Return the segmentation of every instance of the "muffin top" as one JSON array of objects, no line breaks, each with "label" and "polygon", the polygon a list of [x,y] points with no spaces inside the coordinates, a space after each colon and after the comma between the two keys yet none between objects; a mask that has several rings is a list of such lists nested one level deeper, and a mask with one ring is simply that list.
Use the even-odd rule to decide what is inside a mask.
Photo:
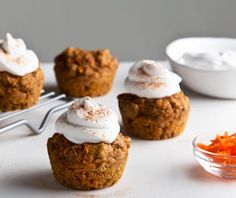
[{"label": "muffin top", "polygon": [[140,97],[153,98],[162,98],[167,97],[180,92],[181,90],[179,84],[180,83],[182,79],[176,74],[163,67],[162,65],[155,62],[156,61],[148,60],[141,60],[133,65],[130,69],[128,75],[128,76],[125,80],[125,86],[128,92],[132,94],[136,95]]},{"label": "muffin top", "polygon": [[112,143],[116,138],[120,131],[120,127],[118,122],[118,118],[114,111],[105,106],[96,103],[89,97],[85,97],[77,100],[69,107],[67,112],[63,113],[56,121],[56,128],[57,132],[63,134],[65,138],[74,143],[80,144],[85,143],[100,143],[98,142]]},{"label": "muffin top", "polygon": [[70,48],[65,49],[62,53],[55,57],[54,61],[57,67],[58,66],[65,68],[63,69],[71,70],[75,72],[77,72],[77,74],[86,75],[91,75],[97,72],[110,71],[115,71],[118,66],[118,62],[116,58],[113,57],[108,49],[84,50],[77,48],[70,47]]},{"label": "muffin top", "polygon": [[11,34],[7,33],[6,38],[5,40],[0,40],[0,72],[7,72],[13,75],[18,76],[23,76],[29,73],[33,72],[37,70],[39,66],[39,62],[38,58],[35,53],[31,50],[27,49],[25,44],[23,40],[21,39],[16,39],[11,36]]}]

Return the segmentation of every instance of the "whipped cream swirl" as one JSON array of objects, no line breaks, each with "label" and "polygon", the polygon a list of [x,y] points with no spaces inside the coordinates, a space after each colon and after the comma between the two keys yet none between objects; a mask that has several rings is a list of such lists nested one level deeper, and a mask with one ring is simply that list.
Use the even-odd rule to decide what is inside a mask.
[{"label": "whipped cream swirl", "polygon": [[118,135],[120,131],[120,126],[118,122],[118,118],[114,111],[104,106],[100,105],[96,103],[89,97],[85,97],[75,101],[68,109],[68,111],[64,113],[57,119],[56,124],[56,128],[57,132],[63,134],[65,138],[74,143],[79,144],[86,143],[84,142],[91,143],[98,143],[100,142],[111,143],[115,140]]},{"label": "whipped cream swirl", "polygon": [[133,65],[130,69],[128,75],[128,76],[125,81],[125,86],[129,93],[136,95],[140,97],[153,98],[161,98],[173,95],[174,94],[180,92],[180,88],[179,83],[180,83],[182,79],[176,74],[170,71],[154,61],[150,60],[141,60]]},{"label": "whipped cream swirl", "polygon": [[236,51],[212,51],[208,51],[204,52],[190,52],[183,54],[179,60],[178,59],[179,63],[180,63],[187,66],[187,67],[191,67],[196,69],[211,70],[225,70],[236,69]]},{"label": "whipped cream swirl", "polygon": [[38,69],[39,65],[39,61],[37,56],[36,55],[32,50],[28,50],[23,40],[21,39],[14,39],[8,32],[5,40],[0,40],[0,72],[7,72],[13,75],[19,76],[23,76],[28,73],[30,73]]}]

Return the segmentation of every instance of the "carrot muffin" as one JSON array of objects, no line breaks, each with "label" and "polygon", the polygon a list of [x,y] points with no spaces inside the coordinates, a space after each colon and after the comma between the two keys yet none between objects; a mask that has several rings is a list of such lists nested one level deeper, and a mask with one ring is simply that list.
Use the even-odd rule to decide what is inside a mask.
[{"label": "carrot muffin", "polygon": [[92,97],[103,95],[107,93],[111,89],[114,77],[118,66],[118,62],[116,58],[112,57],[108,49],[102,50],[93,50],[89,51],[76,48],[68,48],[65,50],[55,58],[55,72],[58,84],[61,91],[70,96],[75,97],[91,96]]},{"label": "carrot muffin", "polygon": [[190,106],[189,103],[189,99],[181,90],[179,84],[181,82],[181,78],[176,74],[169,71],[162,66],[151,60],[143,60],[136,63],[130,68],[128,76],[125,81],[125,86],[129,93],[123,93],[118,96],[119,106],[123,122],[124,128],[127,132],[142,139],[155,140],[171,138],[182,133],[186,124],[188,118]]},{"label": "carrot muffin", "polygon": [[0,111],[9,111],[18,109],[22,109],[30,107],[36,103],[40,95],[44,80],[44,76],[43,72],[39,66],[38,58],[32,50],[28,50],[23,40],[21,39],[15,39],[8,33],[5,40],[0,40]]},{"label": "carrot muffin", "polygon": [[115,183],[119,180],[125,167],[128,156],[128,151],[131,139],[119,133],[120,128],[116,114],[111,110],[104,106],[96,104],[89,96],[76,101],[69,107],[68,111],[60,116],[56,122],[56,128],[57,132],[49,139],[47,145],[49,157],[53,173],[57,181],[63,185],[69,187],[83,190],[98,189],[113,185]]}]

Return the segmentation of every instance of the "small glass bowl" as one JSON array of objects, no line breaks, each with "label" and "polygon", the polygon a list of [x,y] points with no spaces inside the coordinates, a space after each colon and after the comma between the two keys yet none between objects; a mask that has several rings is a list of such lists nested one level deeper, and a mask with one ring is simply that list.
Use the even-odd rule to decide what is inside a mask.
[{"label": "small glass bowl", "polygon": [[[236,179],[236,155],[234,156],[227,156],[220,154],[209,152],[198,147],[198,143],[200,143],[208,145],[211,143],[210,139],[211,140],[215,139],[216,135],[215,133],[205,133],[199,135],[195,137],[192,143],[193,145],[193,151],[194,155],[201,166],[208,172],[216,176],[222,177],[225,178]],[[222,133],[218,133],[216,134],[223,135],[223,133]]]}]

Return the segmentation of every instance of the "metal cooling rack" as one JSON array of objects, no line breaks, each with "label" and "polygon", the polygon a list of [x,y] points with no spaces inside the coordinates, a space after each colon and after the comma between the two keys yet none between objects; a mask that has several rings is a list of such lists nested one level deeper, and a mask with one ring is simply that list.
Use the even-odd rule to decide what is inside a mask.
[{"label": "metal cooling rack", "polygon": [[55,113],[66,108],[71,104],[72,104],[73,100],[72,98],[67,96],[64,94],[57,94],[54,92],[45,92],[44,89],[41,93],[41,95],[37,104],[27,109],[10,112],[2,113],[0,113],[0,123],[3,121],[7,121],[8,119],[13,118],[17,116],[24,115],[24,113],[28,112],[33,111],[39,108],[54,102],[56,101],[60,101],[62,103],[58,105],[55,105],[47,111],[43,118],[39,127],[38,128],[33,125],[29,120],[25,119],[20,119],[4,126],[0,128],[0,134],[4,133],[10,130],[17,128],[21,126],[25,126],[29,128],[32,132],[34,134],[39,134],[43,132],[51,116]]}]

